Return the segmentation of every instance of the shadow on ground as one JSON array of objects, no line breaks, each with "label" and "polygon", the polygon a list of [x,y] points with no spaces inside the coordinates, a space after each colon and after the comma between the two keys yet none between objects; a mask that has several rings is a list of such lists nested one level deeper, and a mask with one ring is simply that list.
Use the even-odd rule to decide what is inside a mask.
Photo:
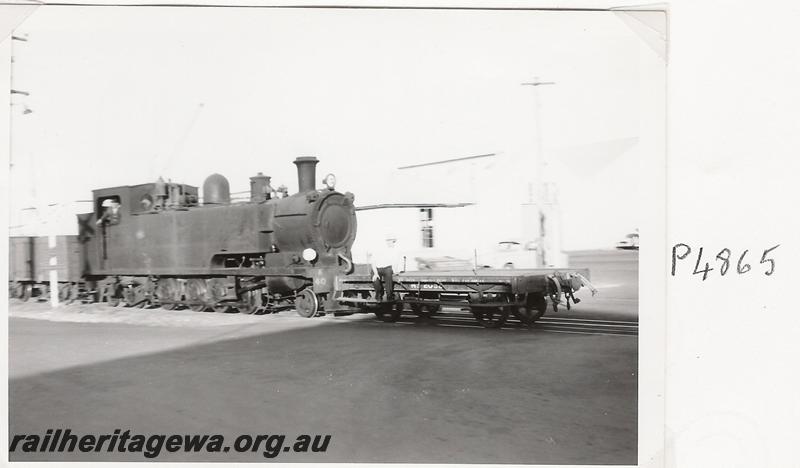
[{"label": "shadow on ground", "polygon": [[[47,429],[68,428],[78,434],[108,434],[118,428],[141,434],[224,434],[228,445],[238,434],[286,434],[289,441],[301,434],[330,434],[332,438],[327,453],[295,454],[288,451],[271,460],[286,462],[337,462],[635,464],[637,460],[637,338],[562,334],[517,330],[494,330],[389,324],[368,321],[330,322],[318,326],[254,335],[60,369],[9,381],[9,434],[43,434]],[[144,461],[141,453],[14,453],[10,460]],[[157,461],[266,461],[261,452],[235,453],[162,453]],[[99,324],[72,324],[77,330],[67,335],[50,334],[52,340],[78,339],[79,331]],[[100,354],[115,339],[111,331],[107,342],[85,341]],[[41,321],[61,331],[64,324]],[[10,360],[24,360],[25,356],[12,355]]]}]

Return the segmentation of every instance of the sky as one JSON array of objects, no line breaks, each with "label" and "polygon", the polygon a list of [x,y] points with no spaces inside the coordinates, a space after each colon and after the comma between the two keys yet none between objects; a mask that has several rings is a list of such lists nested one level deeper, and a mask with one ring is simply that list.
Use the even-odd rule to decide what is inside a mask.
[{"label": "sky", "polygon": [[[650,151],[663,151],[654,127],[663,124],[664,63],[617,14],[610,12],[566,12],[290,9],[42,7],[38,9],[14,31],[28,42],[13,41],[12,87],[29,92],[29,96],[13,95],[10,183],[10,226],[30,225],[32,209],[23,214],[22,207],[54,205],[48,215],[59,217],[60,230],[74,229],[71,215],[89,205],[74,202],[90,198],[91,189],[148,182],[160,177],[200,186],[207,175],[218,172],[230,179],[232,191],[248,190],[250,177],[260,171],[271,176],[274,183],[296,190],[295,156],[318,156],[318,178],[331,171],[337,175],[339,189],[356,193],[356,205],[418,201],[414,186],[398,178],[398,166],[490,153],[502,154],[510,162],[508,183],[522,185],[540,140],[550,179],[558,182],[567,249],[606,247],[637,227],[638,170]],[[534,88],[519,85],[537,78],[556,84]],[[447,198],[431,191],[430,198]]]}]

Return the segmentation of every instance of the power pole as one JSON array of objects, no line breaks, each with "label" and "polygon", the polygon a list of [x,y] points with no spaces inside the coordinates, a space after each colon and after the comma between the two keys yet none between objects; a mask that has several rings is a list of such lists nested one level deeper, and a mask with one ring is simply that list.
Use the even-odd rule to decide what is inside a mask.
[{"label": "power pole", "polygon": [[[57,307],[59,294],[56,248],[56,227],[53,219],[55,210],[48,210],[44,203],[41,203],[39,196],[34,187],[34,199],[36,207],[37,226],[47,232],[48,242],[48,247],[50,254],[49,263],[49,269],[50,301],[51,307]],[[27,91],[15,89],[13,84],[15,59],[13,47],[14,41],[28,42],[28,38],[12,34],[11,61],[11,65],[10,70],[11,74],[10,81],[11,85],[10,94],[16,94],[28,97],[31,94]],[[13,168],[13,141],[15,137],[13,130],[14,111],[9,114],[9,169]],[[32,112],[28,106],[24,105],[23,115],[31,114]],[[10,102],[11,107],[16,103]]]},{"label": "power pole", "polygon": [[521,83],[522,86],[532,86],[534,98],[535,151],[533,169],[534,175],[533,182],[528,181],[527,204],[537,204],[537,217],[536,221],[538,225],[537,248],[537,265],[546,266],[548,261],[548,257],[545,246],[546,224],[547,216],[544,209],[547,193],[544,184],[546,180],[545,173],[547,164],[543,152],[541,124],[541,107],[538,87],[546,85],[553,85],[557,83],[550,81],[541,81],[538,77],[534,77],[533,81]]}]

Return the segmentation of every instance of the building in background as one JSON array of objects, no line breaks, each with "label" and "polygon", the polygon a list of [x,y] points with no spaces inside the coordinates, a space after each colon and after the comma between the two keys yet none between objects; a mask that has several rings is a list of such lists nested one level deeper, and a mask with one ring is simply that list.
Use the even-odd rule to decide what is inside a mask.
[{"label": "building in background", "polygon": [[357,262],[365,261],[367,251],[380,248],[389,234],[398,238],[397,248],[405,254],[407,269],[490,268],[532,268],[542,266],[567,267],[566,251],[586,249],[614,249],[617,239],[634,228],[639,209],[637,171],[642,149],[637,138],[625,137],[548,150],[548,174],[541,181],[541,190],[532,189],[532,183],[536,183],[532,167],[521,153],[497,152],[396,167],[387,177],[381,203],[362,206],[358,214],[359,231],[353,254]]},{"label": "building in background", "polygon": [[[386,203],[360,207],[358,239],[354,251],[355,261],[364,261],[370,249],[379,249],[388,235],[398,237],[397,247],[406,258],[406,269],[491,268],[531,268],[543,265],[552,266],[565,265],[560,242],[560,218],[555,193],[543,211],[547,215],[541,219],[536,205],[526,197],[527,175],[515,169],[516,163],[506,153],[493,153],[398,167],[390,176],[393,180],[386,186],[400,189],[389,192]],[[545,263],[540,261],[544,253]]]}]

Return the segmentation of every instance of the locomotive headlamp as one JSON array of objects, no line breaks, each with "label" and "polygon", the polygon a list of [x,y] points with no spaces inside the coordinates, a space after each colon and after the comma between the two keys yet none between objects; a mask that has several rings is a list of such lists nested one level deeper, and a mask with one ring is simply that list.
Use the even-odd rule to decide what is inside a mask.
[{"label": "locomotive headlamp", "polygon": [[330,173],[323,178],[323,181],[324,185],[330,190],[334,190],[336,182],[336,178],[334,174]]},{"label": "locomotive headlamp", "polygon": [[310,248],[305,248],[302,253],[303,259],[309,262],[310,262],[314,261],[317,257],[317,253],[314,249]]}]

